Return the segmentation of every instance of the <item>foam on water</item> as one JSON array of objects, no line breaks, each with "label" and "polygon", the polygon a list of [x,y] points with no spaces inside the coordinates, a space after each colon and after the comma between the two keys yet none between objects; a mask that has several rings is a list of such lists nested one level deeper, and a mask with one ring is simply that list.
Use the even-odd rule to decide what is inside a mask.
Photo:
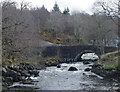
[{"label": "foam on water", "polygon": [[[90,71],[88,72],[83,71],[87,68],[92,68],[88,65],[93,65],[93,63],[86,65],[85,65],[81,62],[77,62],[75,63],[67,64],[65,63],[61,64],[61,68],[53,67],[48,67],[44,70],[38,70],[40,71],[39,76],[40,77],[32,77],[30,78],[39,82],[35,85],[33,86],[36,86],[42,90],[87,90],[85,89],[89,90],[93,89],[94,90],[102,90],[106,91],[106,90],[114,92],[114,90],[118,88],[115,83],[108,82],[103,79],[104,78]],[[68,71],[68,70],[71,66],[75,67],[79,70],[77,71]],[[30,86],[32,85],[27,85],[18,83],[13,85],[12,86],[18,85],[16,86]]]}]

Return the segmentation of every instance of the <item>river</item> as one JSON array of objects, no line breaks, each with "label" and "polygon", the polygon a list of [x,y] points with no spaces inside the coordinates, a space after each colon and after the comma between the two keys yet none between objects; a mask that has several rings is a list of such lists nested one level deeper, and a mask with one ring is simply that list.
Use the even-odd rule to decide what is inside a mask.
[{"label": "river", "polygon": [[[25,84],[15,83],[10,87],[19,86],[30,86],[35,87],[36,90],[81,90],[81,92],[95,92],[93,91],[102,92],[116,92],[114,91],[118,88],[118,84],[116,82],[104,80],[105,79],[98,75],[97,75],[94,73],[90,71],[85,72],[84,70],[87,68],[91,68],[91,65],[93,65],[93,63],[85,65],[81,62],[77,62],[75,63],[71,63],[69,64],[65,63],[61,64],[61,68],[53,67],[48,67],[44,70],[38,70],[40,71],[39,76],[40,77],[31,77],[34,81],[38,81],[33,83],[35,84],[34,85],[32,84]],[[69,67],[71,67],[71,66],[75,67],[79,70],[77,71],[68,71]]]}]

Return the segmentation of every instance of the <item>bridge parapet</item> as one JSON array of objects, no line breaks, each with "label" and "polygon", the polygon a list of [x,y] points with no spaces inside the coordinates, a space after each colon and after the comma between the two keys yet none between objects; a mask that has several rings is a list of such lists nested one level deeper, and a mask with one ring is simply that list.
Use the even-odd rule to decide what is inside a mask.
[{"label": "bridge parapet", "polygon": [[42,56],[44,57],[48,57],[46,56],[50,57],[59,56],[61,58],[75,58],[77,54],[82,52],[86,50],[90,50],[94,52],[98,55],[101,55],[102,53],[101,48],[97,46],[93,45],[75,45],[71,46],[50,46],[46,47],[46,49],[42,52]]},{"label": "bridge parapet", "polygon": [[66,45],[68,46],[49,46],[45,48],[47,49],[43,50],[42,55],[44,57],[50,57],[59,56],[61,58],[75,58],[78,54],[87,50],[89,50],[95,53],[99,56],[102,54],[103,54],[103,49],[105,54],[106,53],[111,52],[117,50],[117,47],[106,47],[108,46],[104,47],[104,50],[101,46],[91,45],[76,45],[70,46]]}]

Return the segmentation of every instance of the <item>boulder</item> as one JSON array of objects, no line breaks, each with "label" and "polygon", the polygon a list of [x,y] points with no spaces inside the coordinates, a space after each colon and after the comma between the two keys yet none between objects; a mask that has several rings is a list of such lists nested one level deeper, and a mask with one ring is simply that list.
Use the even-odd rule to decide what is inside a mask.
[{"label": "boulder", "polygon": [[90,64],[90,61],[83,61],[83,64]]},{"label": "boulder", "polygon": [[21,81],[25,81],[26,80],[25,76],[21,76]]},{"label": "boulder", "polygon": [[35,69],[34,66],[30,65],[26,68],[28,68],[28,70],[34,70]]},{"label": "boulder", "polygon": [[75,67],[71,67],[67,70],[70,71],[77,71],[79,70]]},{"label": "boulder", "polygon": [[34,77],[40,76],[39,75],[39,71],[35,70],[34,73]]},{"label": "boulder", "polygon": [[17,76],[17,72],[13,70],[8,69],[10,70],[8,70],[6,75],[8,76],[6,77],[12,77]]},{"label": "boulder", "polygon": [[21,81],[21,76],[13,76],[15,77],[11,77],[13,78],[13,82],[17,82]]},{"label": "boulder", "polygon": [[13,78],[11,77],[6,77],[5,80],[7,82],[13,82]]},{"label": "boulder", "polygon": [[83,71],[90,71],[92,69],[89,68],[87,68]]},{"label": "boulder", "polygon": [[93,69],[96,68],[100,68],[104,65],[98,64],[97,65],[93,65],[92,67]]},{"label": "boulder", "polygon": [[30,75],[34,75],[35,77],[39,76],[39,71],[35,70],[29,70],[29,72],[28,72]]},{"label": "boulder", "polygon": [[11,65],[9,66],[7,67],[12,70],[14,66],[13,65]]},{"label": "boulder", "polygon": [[23,70],[21,73],[21,76],[30,77],[30,75],[28,71],[27,70]]},{"label": "boulder", "polygon": [[10,83],[14,82],[25,81],[26,80],[26,76],[27,77],[33,76],[32,75],[36,77],[39,76],[39,70],[38,72],[33,64],[23,63],[19,64],[21,65],[11,65],[7,67],[9,68],[4,68],[2,69],[2,73],[3,79],[2,77],[3,82],[7,82],[9,83],[12,82]]},{"label": "boulder", "polygon": [[19,71],[19,66],[15,66],[14,65],[13,70],[19,72],[20,70]]},{"label": "boulder", "polygon": [[34,84],[31,79],[27,79],[27,80],[22,81],[23,84]]},{"label": "boulder", "polygon": [[2,76],[6,76],[7,71],[6,68],[2,68]]},{"label": "boulder", "polygon": [[21,81],[21,74],[13,70],[9,70],[8,76],[13,78],[13,81],[16,82]]},{"label": "boulder", "polygon": [[84,72],[83,75],[86,75]]},{"label": "boulder", "polygon": [[61,65],[57,65],[57,68],[61,68]]}]

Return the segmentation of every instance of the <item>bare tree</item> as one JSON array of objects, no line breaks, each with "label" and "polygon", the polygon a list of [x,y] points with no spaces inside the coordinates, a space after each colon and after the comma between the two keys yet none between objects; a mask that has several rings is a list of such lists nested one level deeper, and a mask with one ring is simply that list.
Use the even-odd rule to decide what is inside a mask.
[{"label": "bare tree", "polygon": [[35,30],[37,30],[40,34],[43,30],[44,32],[44,30],[46,27],[47,21],[49,18],[50,14],[47,10],[47,8],[46,10],[44,6],[41,7],[43,8],[35,8],[31,10],[31,15],[32,13],[34,20],[33,18],[34,22]]},{"label": "bare tree", "polygon": [[47,25],[48,25],[48,30],[52,30],[51,29],[55,32],[56,38],[57,38],[58,33],[63,32],[64,28],[63,19],[63,14],[59,12],[53,12],[55,11],[51,12],[50,16],[50,20],[49,18]]},{"label": "bare tree", "polygon": [[95,14],[96,12],[102,14],[107,14],[105,15],[109,16],[110,20],[111,18],[113,22],[117,25],[119,25],[119,23],[114,20],[115,17],[119,19],[120,17],[120,1],[118,0],[113,0],[115,1],[109,0],[106,1],[102,0],[97,0],[99,1],[95,2],[94,6]]}]

